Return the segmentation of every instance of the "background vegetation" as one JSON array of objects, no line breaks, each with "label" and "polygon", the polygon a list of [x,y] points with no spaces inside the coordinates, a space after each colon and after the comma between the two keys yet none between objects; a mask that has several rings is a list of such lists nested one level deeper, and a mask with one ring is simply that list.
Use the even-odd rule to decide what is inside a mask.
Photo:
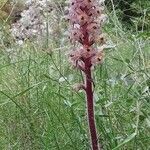
[{"label": "background vegetation", "polygon": [[[142,0],[144,1],[138,0],[110,0],[106,1],[106,4],[110,10],[116,9],[116,13],[120,21],[122,21],[123,24],[125,28],[135,31],[135,29],[138,30],[145,30],[145,31],[150,29],[150,4],[149,0]],[[112,5],[109,4],[111,3]]]},{"label": "background vegetation", "polygon": [[[58,2],[55,1],[57,8],[57,13],[49,17],[53,22],[53,17],[58,17],[57,24],[57,32],[52,36],[48,36],[42,43],[38,44],[31,41],[27,41],[22,45],[16,44],[9,31],[14,16],[6,9],[12,5],[3,5],[5,1],[0,0],[1,12],[0,35],[0,127],[0,149],[5,150],[89,150],[87,123],[86,118],[84,94],[81,92],[76,94],[72,89],[72,85],[82,79],[81,74],[69,66],[66,54],[70,49],[70,44],[65,33],[67,30],[67,24],[64,20],[64,1]],[[94,81],[96,85],[95,90],[96,119],[99,136],[104,150],[150,150],[150,60],[150,51],[149,47],[150,43],[150,18],[149,14],[150,8],[150,4],[149,0],[128,0],[113,1],[106,1],[107,13],[109,17],[109,21],[104,28],[104,31],[107,35],[108,44],[115,48],[105,50],[106,55],[104,63],[96,68]],[[14,7],[17,11],[23,7]]]}]

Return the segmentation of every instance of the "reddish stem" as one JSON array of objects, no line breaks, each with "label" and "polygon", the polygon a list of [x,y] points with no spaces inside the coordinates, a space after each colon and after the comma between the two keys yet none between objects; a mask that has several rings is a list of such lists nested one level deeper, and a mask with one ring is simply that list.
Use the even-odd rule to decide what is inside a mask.
[{"label": "reddish stem", "polygon": [[[90,135],[92,147],[92,150],[100,150],[98,142],[98,140],[96,128],[95,117],[94,108],[93,91],[93,84],[91,68],[92,64],[91,63],[91,58],[88,58],[84,60],[85,66],[84,72],[85,74],[85,81],[86,95],[87,107],[88,123]],[[83,45],[84,46],[90,46],[89,35],[87,31],[87,23],[85,23],[82,27],[81,25],[81,30],[84,36]],[[86,12],[86,9],[85,10]]]},{"label": "reddish stem", "polygon": [[89,61],[86,61],[85,64],[85,70],[86,90],[87,106],[87,108],[88,122],[90,134],[92,147],[92,150],[100,150],[100,149],[98,145],[98,140],[96,128],[95,119],[94,107],[93,92],[93,87],[92,89],[93,85],[92,80],[91,70],[91,66]]}]

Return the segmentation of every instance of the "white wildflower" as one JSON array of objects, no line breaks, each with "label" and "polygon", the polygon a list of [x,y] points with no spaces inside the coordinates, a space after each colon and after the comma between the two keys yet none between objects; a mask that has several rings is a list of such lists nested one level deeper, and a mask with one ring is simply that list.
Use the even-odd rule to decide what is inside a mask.
[{"label": "white wildflower", "polygon": [[45,35],[46,35],[46,31],[47,25],[46,23],[47,19],[47,15],[52,11],[52,7],[50,1],[46,0],[27,0],[25,4],[27,8],[27,9],[22,12],[21,15],[21,19],[17,21],[17,22],[12,25],[11,31],[12,35],[16,41],[23,41],[27,39],[33,39],[35,38],[40,40],[41,37]]}]

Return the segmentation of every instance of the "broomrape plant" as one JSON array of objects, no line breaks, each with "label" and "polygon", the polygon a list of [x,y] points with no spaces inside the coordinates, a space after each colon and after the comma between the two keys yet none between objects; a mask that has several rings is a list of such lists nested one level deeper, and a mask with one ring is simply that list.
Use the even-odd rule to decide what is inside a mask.
[{"label": "broomrape plant", "polygon": [[[73,45],[74,43],[74,47],[73,49],[69,54],[70,61],[73,66],[82,71],[85,77],[84,82],[85,83],[80,84],[76,84],[74,88],[78,91],[78,90],[82,89],[84,90],[86,95],[87,109],[88,123],[90,136],[91,138],[91,144],[92,150],[96,150],[100,149],[100,146],[96,129],[95,117],[94,112],[93,88],[92,69],[96,64],[101,64],[104,56],[103,50],[105,47],[105,39],[101,31],[101,28],[106,19],[106,15],[103,13],[104,7],[103,8],[104,0],[96,1],[98,0],[70,0],[69,5],[69,9],[68,13],[67,18],[70,24],[70,30],[69,28],[70,36],[70,40]],[[100,48],[96,48],[96,43],[99,43],[101,45]]]}]

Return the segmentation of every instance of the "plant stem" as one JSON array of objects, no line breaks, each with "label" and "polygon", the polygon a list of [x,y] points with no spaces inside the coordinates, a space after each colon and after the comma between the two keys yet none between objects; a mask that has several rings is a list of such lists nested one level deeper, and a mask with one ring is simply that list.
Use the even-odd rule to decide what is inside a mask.
[{"label": "plant stem", "polygon": [[85,76],[86,84],[85,82],[86,86],[86,91],[87,107],[88,123],[90,135],[92,147],[92,150],[100,150],[98,142],[98,140],[96,128],[95,118],[94,107],[93,92],[93,87],[92,89],[93,85],[92,80],[91,67],[89,61],[86,61],[85,64]]}]

